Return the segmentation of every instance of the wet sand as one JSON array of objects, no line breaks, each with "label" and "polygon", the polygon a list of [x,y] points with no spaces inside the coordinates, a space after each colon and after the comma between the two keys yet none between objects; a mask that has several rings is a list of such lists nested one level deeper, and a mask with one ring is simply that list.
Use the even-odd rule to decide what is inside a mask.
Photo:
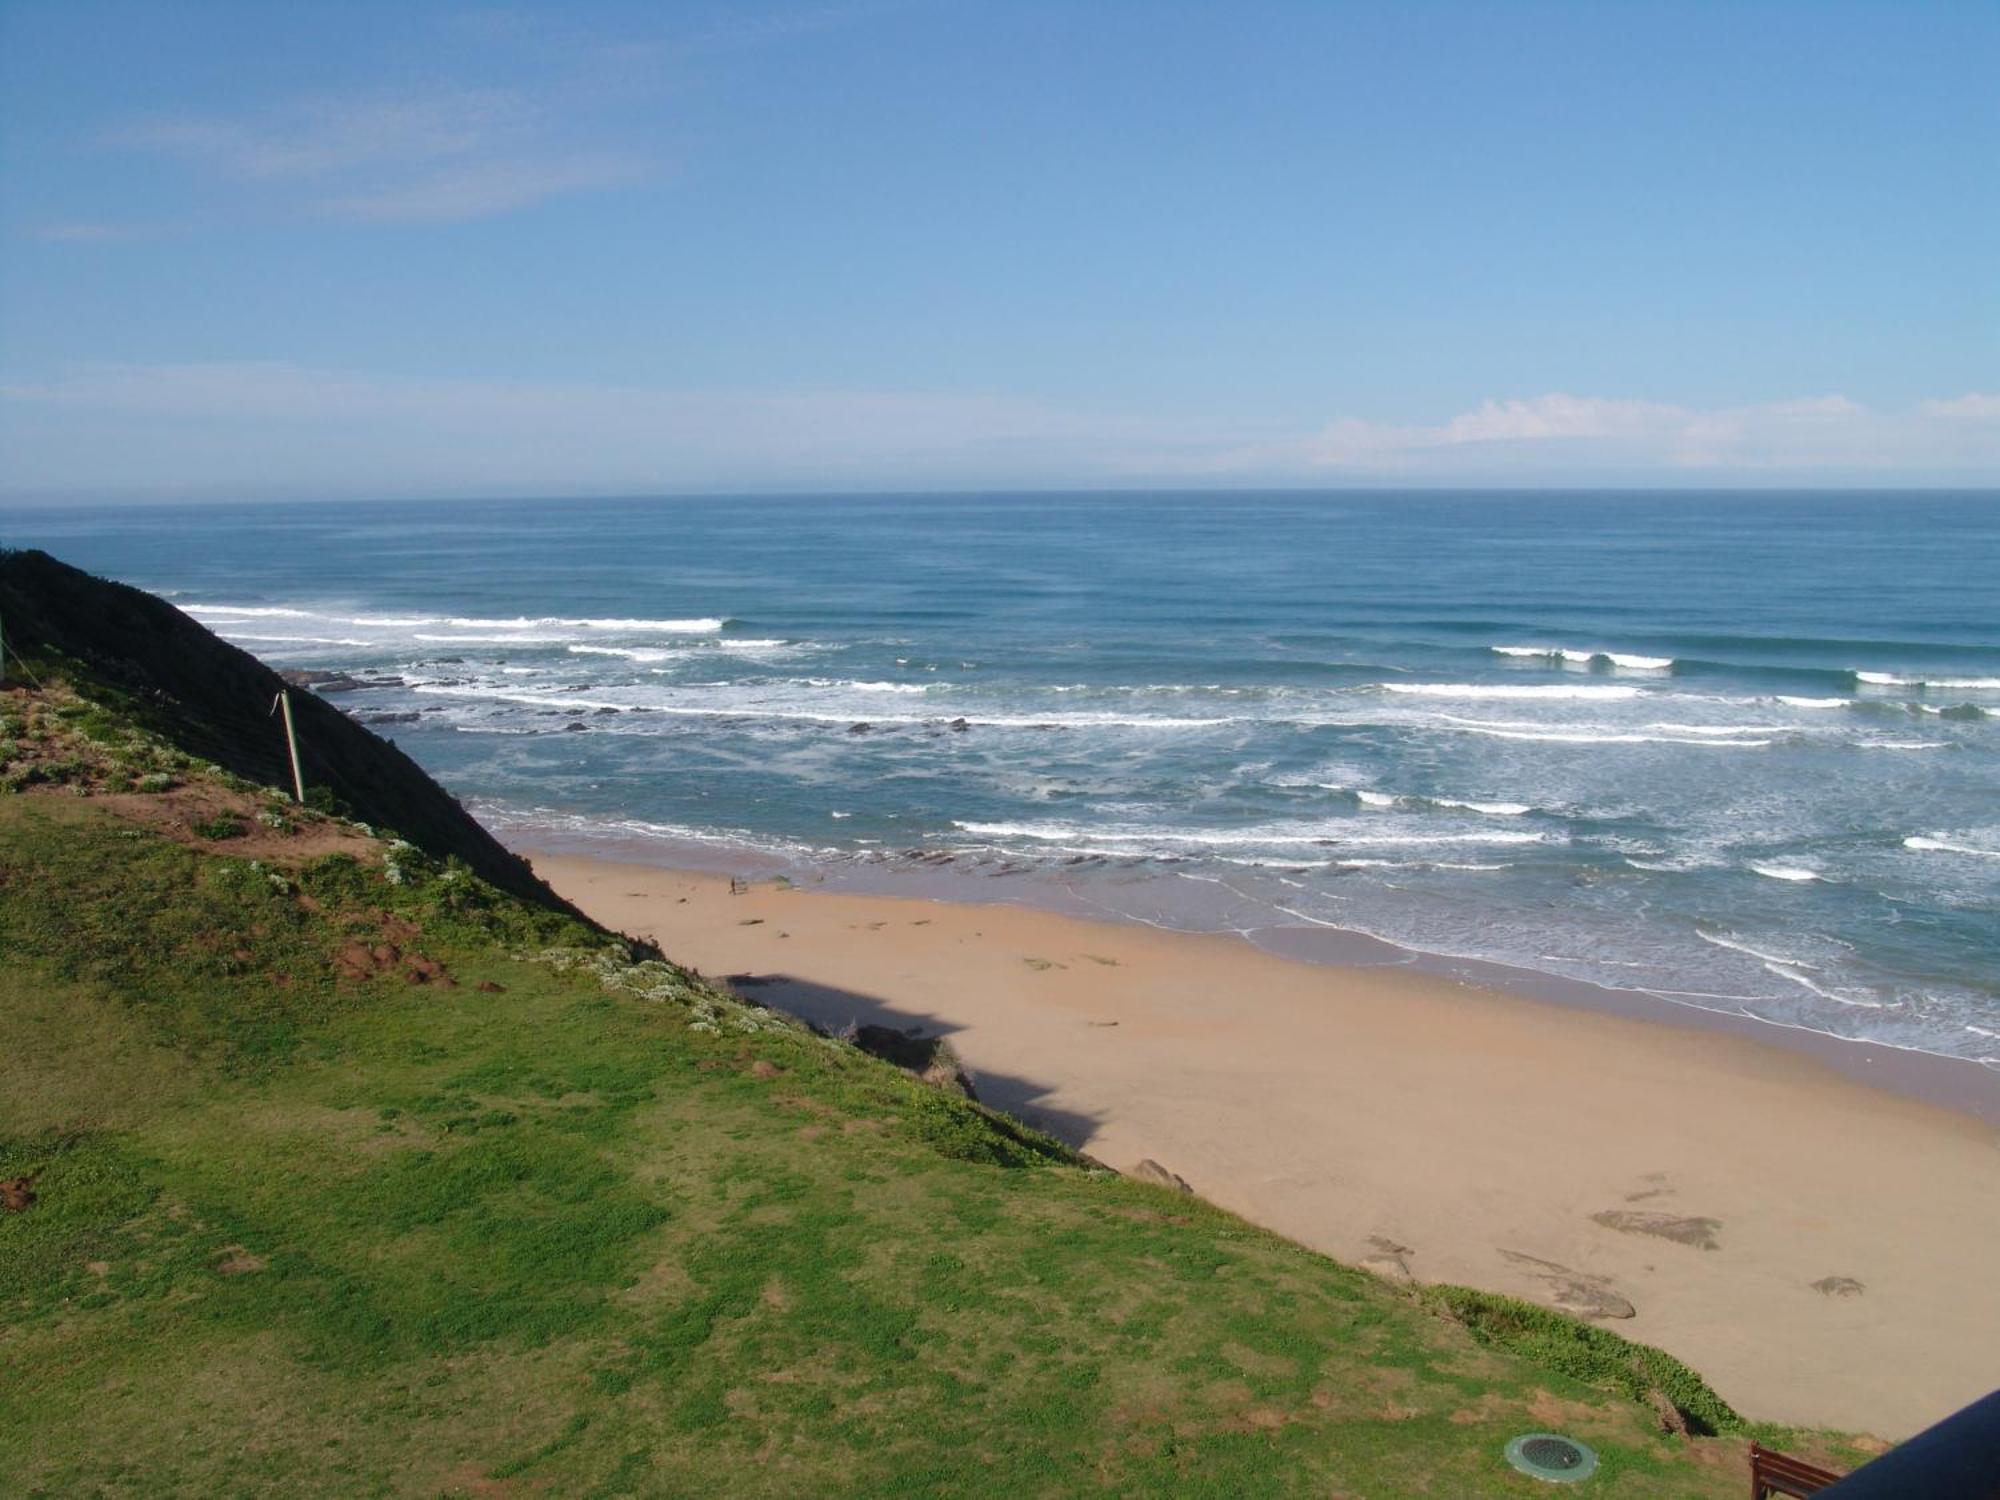
[{"label": "wet sand", "polygon": [[1234,937],[1184,934],[1015,907],[840,894],[765,883],[733,895],[726,877],[547,853],[534,861],[558,891],[608,926],[658,939],[670,957],[830,1028],[854,1020],[947,1034],[976,1077],[982,1099],[1045,1127],[1121,1170],[1153,1158],[1214,1202],[1323,1251],[1397,1277],[1462,1283],[1599,1313],[1608,1327],[1675,1352],[1748,1416],[1902,1437],[2000,1384],[2000,1133],[1975,1115],[1873,1087],[1807,1053],[1744,1036],[1536,999],[1403,968],[1339,967],[1275,956]]}]

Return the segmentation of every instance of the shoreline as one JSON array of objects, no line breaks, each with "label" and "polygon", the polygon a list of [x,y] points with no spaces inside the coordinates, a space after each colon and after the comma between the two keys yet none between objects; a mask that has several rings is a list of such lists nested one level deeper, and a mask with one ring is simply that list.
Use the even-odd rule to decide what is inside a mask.
[{"label": "shoreline", "polygon": [[1607,1325],[1680,1355],[1750,1417],[1904,1436],[1985,1392],[1994,1381],[2000,1302],[1989,1295],[1991,1244],[2000,1243],[2000,1157],[1993,1128],[1973,1115],[1865,1083],[1800,1050],[1711,1028],[1502,990],[1402,963],[1361,966],[1302,961],[1224,934],[1185,933],[998,902],[983,904],[761,884],[732,896],[727,875],[543,850],[536,866],[559,892],[607,925],[658,939],[672,958],[733,982],[747,995],[833,1028],[855,1020],[948,1035],[991,1103],[1045,1127],[1119,1169],[1157,1159],[1208,1199],[1316,1249],[1393,1276],[1469,1284],[1546,1303],[1577,1299],[1631,1314]]},{"label": "shoreline", "polygon": [[828,882],[825,870],[787,854],[740,843],[571,834],[526,823],[492,829],[507,846],[531,858],[562,857],[689,873],[786,879],[813,891],[981,907],[1009,907],[1116,926],[1238,941],[1254,951],[1313,966],[1337,969],[1401,969],[1509,996],[1679,1028],[1708,1031],[1799,1054],[1865,1085],[1966,1114],[2000,1130],[2000,1069],[1969,1059],[1836,1034],[1734,1011],[1677,1001],[1645,989],[1617,987],[1481,957],[1427,951],[1362,931],[1319,922],[1267,923],[1251,929],[1172,927],[1105,905],[1048,872],[1020,872],[1000,890],[987,872],[960,871],[948,863],[929,866],[844,866],[837,881]]}]

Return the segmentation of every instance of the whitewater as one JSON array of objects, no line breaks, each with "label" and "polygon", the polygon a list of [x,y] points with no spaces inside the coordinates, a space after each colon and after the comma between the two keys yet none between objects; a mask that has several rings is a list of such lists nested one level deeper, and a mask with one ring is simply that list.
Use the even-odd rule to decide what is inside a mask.
[{"label": "whitewater", "polygon": [[25,510],[0,513],[0,535],[151,589],[397,741],[510,839],[728,869],[745,859],[832,884],[1032,902],[1270,942],[1304,929],[1365,934],[1416,952],[1623,989],[1827,1034],[2000,1063],[2000,509],[1991,496],[1512,495],[1011,496]]}]

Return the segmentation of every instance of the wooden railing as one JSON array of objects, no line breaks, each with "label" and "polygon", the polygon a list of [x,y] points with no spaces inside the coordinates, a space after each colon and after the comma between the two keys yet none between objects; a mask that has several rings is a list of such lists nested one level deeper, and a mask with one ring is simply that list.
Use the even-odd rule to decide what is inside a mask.
[{"label": "wooden railing", "polygon": [[1766,1449],[1753,1442],[1750,1447],[1751,1500],[1766,1500],[1772,1496],[1791,1497],[1800,1500],[1814,1495],[1844,1476],[1784,1454]]}]

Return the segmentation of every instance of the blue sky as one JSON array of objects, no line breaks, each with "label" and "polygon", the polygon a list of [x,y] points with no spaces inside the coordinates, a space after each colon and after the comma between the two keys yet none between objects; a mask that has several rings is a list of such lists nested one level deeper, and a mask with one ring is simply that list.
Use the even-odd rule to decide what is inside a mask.
[{"label": "blue sky", "polygon": [[2000,473],[2000,7],[1989,3],[1370,4],[958,3],[444,5],[0,2],[0,494],[25,497],[451,495],[944,487],[1424,484],[1994,484]]}]

